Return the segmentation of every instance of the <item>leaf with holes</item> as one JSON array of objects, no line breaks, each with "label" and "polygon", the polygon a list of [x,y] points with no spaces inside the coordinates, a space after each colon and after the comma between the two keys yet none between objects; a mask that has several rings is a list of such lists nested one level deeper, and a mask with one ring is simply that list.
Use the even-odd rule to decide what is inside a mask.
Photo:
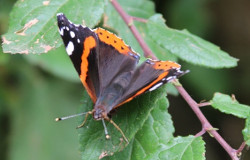
[{"label": "leaf with holes", "polygon": [[[72,21],[82,24],[83,23],[90,27],[94,26],[100,21],[104,11],[104,1],[100,1],[86,0],[83,1],[79,0],[41,1],[33,0],[26,0],[24,1],[18,1],[14,6],[10,15],[10,20],[9,29],[7,33],[2,36],[3,42],[3,51],[6,53],[18,53],[25,54],[34,53],[38,54],[47,52],[62,45],[61,40],[59,36],[57,27],[56,22],[56,15],[58,12],[62,12],[66,14]],[[84,22],[78,20],[80,19],[84,19]]]}]

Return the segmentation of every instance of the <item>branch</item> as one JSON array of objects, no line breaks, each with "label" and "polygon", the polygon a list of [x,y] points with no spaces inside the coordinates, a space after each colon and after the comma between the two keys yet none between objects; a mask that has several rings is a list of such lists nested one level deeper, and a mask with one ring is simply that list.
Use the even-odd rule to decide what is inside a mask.
[{"label": "branch", "polygon": [[[200,121],[202,125],[202,130],[197,134],[195,135],[198,136],[204,134],[204,131],[208,132],[209,134],[215,138],[226,151],[233,160],[240,160],[237,156],[237,150],[233,149],[220,135],[216,130],[209,122],[203,114],[200,109],[199,106],[203,106],[196,103],[181,85],[175,85],[175,86],[181,95],[189,105],[196,115]],[[148,46],[140,35],[133,23],[133,19],[136,19],[125,12],[117,1],[118,0],[110,0],[113,6],[117,11],[130,29],[133,34],[139,43],[144,52],[144,56],[146,57],[150,57],[153,59],[157,59],[157,58]],[[174,81],[177,82],[177,81],[178,80]],[[145,20],[144,23],[146,22]]]},{"label": "branch", "polygon": [[153,53],[150,48],[149,48],[145,42],[141,37],[140,34],[137,29],[134,25],[133,23],[134,17],[131,16],[126,13],[122,8],[119,3],[115,0],[110,0],[110,1],[114,7],[120,15],[130,29],[133,34],[139,43],[142,49],[143,49],[144,55],[145,57],[149,57],[153,59],[157,59],[157,58]]},{"label": "branch", "polygon": [[236,150],[231,147],[220,135],[216,130],[209,122],[203,114],[200,109],[198,104],[196,103],[182,86],[174,86],[176,87],[178,91],[189,105],[196,115],[200,121],[202,125],[203,130],[204,129],[215,138],[226,151],[230,156],[233,160],[238,160],[237,154]]},{"label": "branch", "polygon": [[240,146],[238,150],[237,151],[236,150],[237,154],[241,154],[246,145],[246,143],[244,141]]}]

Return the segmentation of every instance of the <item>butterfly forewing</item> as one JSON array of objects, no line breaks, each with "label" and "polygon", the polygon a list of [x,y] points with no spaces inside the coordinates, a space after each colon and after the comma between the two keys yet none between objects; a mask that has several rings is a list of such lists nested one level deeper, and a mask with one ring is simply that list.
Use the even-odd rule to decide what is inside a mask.
[{"label": "butterfly forewing", "polygon": [[112,33],[108,31],[101,28],[98,28],[94,31],[97,33],[99,41],[98,63],[99,72],[101,89],[102,91],[110,85],[111,85],[112,81],[114,81],[116,77],[123,73],[133,71],[135,68],[139,60],[139,55],[138,55],[133,51],[132,51],[130,47],[125,44],[123,40],[122,40]]},{"label": "butterfly forewing", "polygon": [[98,51],[98,39],[95,33],[90,29],[81,25],[76,25],[72,23],[62,14],[57,15],[59,31],[64,43],[67,52],[70,57],[73,64],[79,75],[82,82],[88,93],[93,101],[94,102],[96,102],[97,96],[98,98],[100,88],[98,65],[97,55]]}]

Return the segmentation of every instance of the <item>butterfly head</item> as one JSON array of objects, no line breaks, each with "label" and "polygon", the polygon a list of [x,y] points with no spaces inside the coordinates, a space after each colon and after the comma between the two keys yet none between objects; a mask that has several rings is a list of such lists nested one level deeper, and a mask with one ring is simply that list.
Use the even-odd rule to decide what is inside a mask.
[{"label": "butterfly head", "polygon": [[95,108],[93,112],[93,118],[96,120],[106,119],[108,116],[107,117],[107,112],[105,111],[105,107],[102,105],[97,105],[99,106],[95,106]]}]

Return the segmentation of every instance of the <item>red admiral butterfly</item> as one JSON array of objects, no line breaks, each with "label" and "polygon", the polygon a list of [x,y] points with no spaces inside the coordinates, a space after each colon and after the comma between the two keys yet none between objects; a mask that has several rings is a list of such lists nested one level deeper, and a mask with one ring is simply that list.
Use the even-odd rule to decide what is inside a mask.
[{"label": "red admiral butterfly", "polygon": [[[57,16],[59,31],[62,38],[68,54],[74,66],[80,77],[81,81],[88,93],[94,103],[94,109],[87,113],[86,118],[89,113],[93,115],[94,120],[102,120],[104,119],[110,121],[121,133],[126,141],[128,141],[121,130],[109,117],[109,113],[116,108],[142,94],[146,92],[154,90],[166,83],[186,73],[180,70],[180,65],[174,62],[168,61],[157,61],[148,59],[139,66],[137,67],[140,56],[132,50],[130,46],[126,45],[122,39],[102,28],[97,28],[93,30],[85,26],[74,24],[67,19],[64,14],[60,13]],[[79,127],[83,126],[87,118],[84,121]]]}]

